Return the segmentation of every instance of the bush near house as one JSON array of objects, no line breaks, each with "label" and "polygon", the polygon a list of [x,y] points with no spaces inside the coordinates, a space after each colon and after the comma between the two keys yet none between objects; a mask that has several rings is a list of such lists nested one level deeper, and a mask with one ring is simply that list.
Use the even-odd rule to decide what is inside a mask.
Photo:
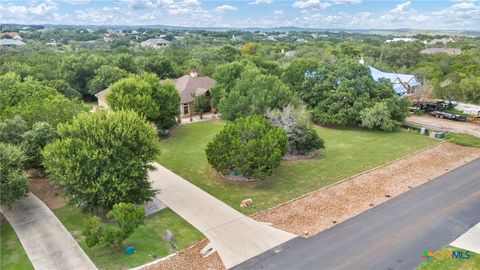
[{"label": "bush near house", "polygon": [[272,174],[274,168],[279,166],[283,155],[286,153],[288,145],[286,132],[280,128],[276,127],[262,116],[251,116],[244,118],[240,118],[226,125],[222,131],[208,145],[206,151],[208,162],[225,176],[240,176],[249,179],[263,179]]}]

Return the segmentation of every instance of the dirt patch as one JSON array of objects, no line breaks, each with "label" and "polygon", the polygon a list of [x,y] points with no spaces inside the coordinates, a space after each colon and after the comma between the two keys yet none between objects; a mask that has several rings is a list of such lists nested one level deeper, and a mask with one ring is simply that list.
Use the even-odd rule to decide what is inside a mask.
[{"label": "dirt patch", "polygon": [[441,119],[430,116],[416,116],[414,115],[407,118],[406,120],[407,124],[408,122],[417,124],[421,126],[424,125],[428,128],[429,126],[433,126],[441,129],[445,131],[448,131],[456,133],[464,133],[479,137],[480,137],[480,125],[475,123],[469,123],[454,121],[453,120]]},{"label": "dirt patch", "polygon": [[29,185],[30,191],[34,194],[51,209],[56,209],[62,207],[66,205],[66,200],[62,196],[62,192],[63,192],[61,188],[54,185],[49,182],[48,177],[41,177],[33,170],[28,170],[29,180]]},{"label": "dirt patch", "polygon": [[216,252],[205,258],[200,254],[201,250],[208,244],[208,240],[204,239],[187,249],[178,253],[178,255],[154,265],[147,267],[143,269],[150,270],[156,269],[167,270],[195,270],[199,269],[214,270],[221,270],[225,269],[225,268],[219,256]]},{"label": "dirt patch", "polygon": [[[329,228],[407,191],[431,180],[451,170],[480,157],[480,149],[460,146],[449,143],[443,143],[426,150],[351,178],[343,182],[314,192],[303,197],[254,215],[253,218],[259,221],[272,223],[274,227],[302,236],[309,237]],[[205,239],[174,257],[147,268],[150,269],[225,269],[217,253],[205,258],[200,255],[200,250],[209,242]]]}]

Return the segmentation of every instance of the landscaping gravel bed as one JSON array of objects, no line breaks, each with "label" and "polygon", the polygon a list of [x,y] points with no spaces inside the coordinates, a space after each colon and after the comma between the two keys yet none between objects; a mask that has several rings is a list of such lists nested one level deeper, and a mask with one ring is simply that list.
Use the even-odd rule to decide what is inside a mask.
[{"label": "landscaping gravel bed", "polygon": [[[271,223],[276,227],[305,237],[309,237],[363,212],[368,209],[380,204],[385,201],[435,178],[470,161],[480,158],[480,149],[460,146],[449,143],[442,143],[431,148],[368,171],[359,175],[351,177],[340,183],[319,190],[263,212],[252,215],[256,220]],[[209,242],[205,239],[170,259],[161,262],[145,269],[206,269],[210,270],[225,269],[217,253],[205,258],[201,257],[200,250]]]}]

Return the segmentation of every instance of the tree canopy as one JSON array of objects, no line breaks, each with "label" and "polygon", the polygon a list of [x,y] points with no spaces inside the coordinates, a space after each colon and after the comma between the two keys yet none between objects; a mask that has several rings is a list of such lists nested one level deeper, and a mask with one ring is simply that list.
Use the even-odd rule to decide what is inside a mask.
[{"label": "tree canopy", "polygon": [[80,114],[70,123],[59,125],[57,130],[59,138],[46,146],[43,152],[43,158],[45,166],[53,181],[64,187],[65,195],[74,203],[88,210],[102,209],[109,210],[116,204],[121,202],[142,203],[150,199],[154,194],[147,176],[150,167],[149,162],[153,161],[159,153],[159,144],[156,131],[150,123],[133,111],[123,111],[109,112],[103,111],[92,114]]},{"label": "tree canopy", "polygon": [[162,83],[156,75],[151,73],[143,73],[139,75],[132,75],[117,82],[110,87],[111,91],[107,96],[107,101],[110,107],[114,110],[119,110],[130,109],[135,111],[155,124],[157,128],[166,130],[174,126],[180,113],[180,97],[174,84],[168,81]]}]

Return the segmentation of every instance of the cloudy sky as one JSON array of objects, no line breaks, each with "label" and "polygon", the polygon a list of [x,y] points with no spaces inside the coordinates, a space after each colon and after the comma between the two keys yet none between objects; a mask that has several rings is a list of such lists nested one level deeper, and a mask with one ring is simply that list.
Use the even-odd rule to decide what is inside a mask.
[{"label": "cloudy sky", "polygon": [[123,24],[157,24],[181,26],[259,27],[293,26],[321,28],[375,28],[379,29],[392,28],[443,29],[480,30],[480,0],[453,0],[435,1],[431,0],[393,1],[347,0],[241,0],[230,1],[214,0],[56,0],[0,0],[0,23],[25,23],[29,24],[40,23],[65,24],[109,24],[114,25]]}]

